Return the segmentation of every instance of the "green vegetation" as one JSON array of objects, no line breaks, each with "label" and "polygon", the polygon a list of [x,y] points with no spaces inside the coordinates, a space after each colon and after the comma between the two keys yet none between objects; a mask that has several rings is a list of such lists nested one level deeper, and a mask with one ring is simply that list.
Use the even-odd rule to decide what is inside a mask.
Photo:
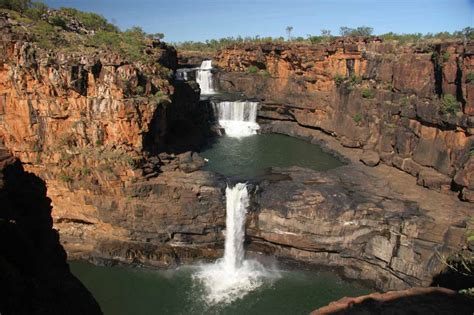
[{"label": "green vegetation", "polygon": [[355,27],[357,28],[351,28],[344,26],[340,28],[340,35],[345,37],[350,36],[361,36],[368,37],[372,35],[373,29],[373,28],[365,26]]},{"label": "green vegetation", "polygon": [[361,114],[359,113],[358,113],[353,116],[353,120],[358,124],[362,121],[363,118]]},{"label": "green vegetation", "polygon": [[362,82],[362,78],[354,74],[351,74],[349,78],[349,82],[350,86],[353,86],[361,83]]},{"label": "green vegetation", "polygon": [[63,172],[59,174],[59,179],[64,182],[67,183],[71,183],[73,180],[73,178],[69,175]]},{"label": "green vegetation", "polygon": [[26,11],[31,5],[31,1],[29,0],[0,0],[0,8],[11,10],[15,11],[22,12]]},{"label": "green vegetation", "polygon": [[401,98],[400,101],[400,105],[404,107],[408,105],[409,103],[409,98],[406,96],[405,96]]},{"label": "green vegetation", "polygon": [[363,98],[372,99],[375,97],[375,91],[372,89],[364,88],[362,91],[362,96]]},{"label": "green vegetation", "polygon": [[258,72],[258,68],[255,66],[251,66],[247,68],[247,72],[251,74],[254,74]]},{"label": "green vegetation", "polygon": [[337,74],[333,77],[333,79],[337,86],[341,85],[344,82],[345,78],[346,77],[341,76],[343,75]]},{"label": "green vegetation", "polygon": [[444,94],[442,97],[441,103],[441,107],[440,109],[441,113],[446,114],[454,114],[459,111],[460,111],[460,105],[456,98],[456,97],[451,94]]},{"label": "green vegetation", "polygon": [[451,56],[449,52],[446,51],[443,55],[443,62],[445,62],[449,60],[450,56]]},{"label": "green vegetation", "polygon": [[259,72],[260,76],[261,74],[262,76],[267,78],[270,77],[270,74],[268,70],[263,70]]},{"label": "green vegetation", "polygon": [[111,32],[119,32],[119,29],[114,25],[110,23],[102,16],[98,14],[89,12],[83,12],[73,8],[65,8],[63,7],[59,9],[59,13],[64,15],[70,17],[74,18],[84,25],[84,27],[90,30],[98,31],[101,30]]},{"label": "green vegetation", "polygon": [[474,72],[469,72],[466,76],[466,83],[470,84],[474,84]]}]

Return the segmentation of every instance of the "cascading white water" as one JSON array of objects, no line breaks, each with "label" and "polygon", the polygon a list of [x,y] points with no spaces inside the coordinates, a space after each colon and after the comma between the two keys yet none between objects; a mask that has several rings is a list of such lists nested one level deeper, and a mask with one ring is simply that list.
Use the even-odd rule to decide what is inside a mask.
[{"label": "cascading white water", "polygon": [[194,278],[204,285],[205,291],[204,301],[209,305],[213,305],[221,303],[228,304],[244,296],[262,285],[265,279],[278,277],[278,274],[269,272],[257,261],[244,259],[244,249],[243,245],[245,236],[245,219],[249,202],[249,198],[246,185],[242,183],[238,183],[233,188],[227,187],[226,192],[226,233],[224,257],[218,260],[213,264],[205,265],[201,266],[199,271],[194,274]]},{"label": "cascading white water", "polygon": [[258,102],[244,101],[237,101],[231,102],[227,101],[225,102],[219,102],[215,104],[215,109],[220,125],[224,128],[226,135],[234,137],[241,137],[256,134],[260,126],[256,123],[258,104]]},{"label": "cascading white water", "polygon": [[201,65],[200,68],[197,69],[196,80],[200,87],[202,96],[203,95],[208,95],[215,94],[215,92],[213,83],[212,66],[212,60],[204,60]]}]

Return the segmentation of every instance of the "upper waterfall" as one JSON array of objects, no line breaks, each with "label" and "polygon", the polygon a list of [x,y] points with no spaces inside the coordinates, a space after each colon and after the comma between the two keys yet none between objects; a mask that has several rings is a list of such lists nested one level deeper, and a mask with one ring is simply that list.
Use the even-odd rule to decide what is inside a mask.
[{"label": "upper waterfall", "polygon": [[220,125],[224,128],[227,135],[235,137],[241,137],[256,134],[260,126],[256,123],[258,104],[258,102],[246,101],[236,101],[232,102],[228,101],[219,102],[214,105],[216,115]]},{"label": "upper waterfall", "polygon": [[216,93],[214,89],[212,69],[212,60],[204,60],[201,65],[200,68],[197,69],[196,80],[200,87],[202,96],[203,95],[209,95],[214,94]]}]

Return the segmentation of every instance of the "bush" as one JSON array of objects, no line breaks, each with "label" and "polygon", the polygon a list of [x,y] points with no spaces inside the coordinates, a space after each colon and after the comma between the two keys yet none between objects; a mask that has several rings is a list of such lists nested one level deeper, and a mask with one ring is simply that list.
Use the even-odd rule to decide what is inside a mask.
[{"label": "bush", "polygon": [[474,84],[474,72],[469,72],[466,76],[466,83],[470,84]]},{"label": "bush", "polygon": [[460,105],[456,98],[456,97],[451,94],[444,94],[442,98],[441,108],[440,109],[442,114],[454,114],[459,111],[460,111]]},{"label": "bush", "polygon": [[50,19],[50,24],[60,27],[64,29],[67,27],[66,21],[62,18],[59,16],[55,16]]},{"label": "bush", "polygon": [[349,82],[351,86],[353,86],[357,84],[360,84],[362,82],[362,78],[354,74],[352,74],[349,79]]},{"label": "bush", "polygon": [[58,11],[66,15],[73,17],[83,24],[86,28],[92,30],[97,30],[95,31],[101,30],[111,32],[119,32],[118,28],[114,25],[110,23],[102,16],[98,14],[89,12],[83,12],[73,8],[66,8],[62,7]]},{"label": "bush", "polygon": [[47,13],[48,7],[48,6],[42,3],[38,2],[34,2],[34,4],[33,2],[30,8],[29,8],[25,11],[25,15],[31,19],[37,21],[41,19],[43,15]]},{"label": "bush", "polygon": [[365,89],[362,90],[362,97],[364,98],[371,99],[375,97],[375,92],[374,90],[365,88]]},{"label": "bush", "polygon": [[445,62],[449,60],[450,56],[451,56],[449,52],[446,51],[443,55],[443,62]]},{"label": "bush", "polygon": [[408,105],[409,103],[409,98],[406,96],[405,96],[401,98],[400,101],[400,105],[403,106],[403,107]]},{"label": "bush", "polygon": [[255,66],[251,66],[247,68],[247,72],[253,74],[257,73],[258,72],[258,68]]},{"label": "bush", "polygon": [[341,75],[340,74],[336,74],[333,78],[334,81],[337,86],[341,85],[344,81],[345,78]]},{"label": "bush", "polygon": [[270,77],[270,74],[268,70],[264,70],[260,72],[260,76],[261,75],[266,78]]},{"label": "bush", "polygon": [[362,121],[363,118],[361,114],[359,113],[355,114],[353,117],[354,121],[358,124]]},{"label": "bush", "polygon": [[28,9],[31,5],[31,1],[29,0],[0,0],[0,8],[5,9],[12,10],[20,12],[23,12]]}]

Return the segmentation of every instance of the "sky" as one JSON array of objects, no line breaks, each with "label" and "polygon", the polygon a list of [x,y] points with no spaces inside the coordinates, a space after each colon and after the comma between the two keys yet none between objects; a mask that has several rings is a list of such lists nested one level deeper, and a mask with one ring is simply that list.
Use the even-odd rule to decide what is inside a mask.
[{"label": "sky", "polygon": [[51,7],[72,7],[85,11],[95,12],[103,15],[124,30],[132,26],[139,26],[149,33],[164,33],[167,42],[197,41],[232,36],[248,36],[273,37],[286,36],[286,26],[293,26],[292,36],[320,35],[320,29],[330,29],[334,35],[338,35],[340,26],[355,27],[364,25],[373,27],[375,35],[392,31],[398,33],[422,33],[460,30],[467,26],[474,27],[474,0],[170,0],[45,0],[44,2]]}]

